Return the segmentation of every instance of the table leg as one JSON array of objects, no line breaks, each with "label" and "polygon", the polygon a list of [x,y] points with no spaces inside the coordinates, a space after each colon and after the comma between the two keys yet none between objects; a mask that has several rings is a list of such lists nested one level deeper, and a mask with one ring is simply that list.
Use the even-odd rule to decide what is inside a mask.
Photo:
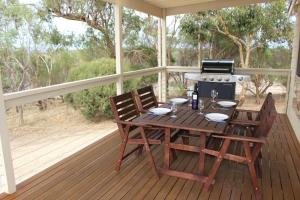
[{"label": "table leg", "polygon": [[164,167],[165,169],[169,169],[170,167],[170,145],[171,129],[169,128],[165,128],[165,141],[164,152],[165,150],[164,155]]},{"label": "table leg", "polygon": [[205,149],[206,139],[206,135],[205,133],[201,133],[200,136],[200,146],[199,161],[199,171],[200,175],[203,175],[204,174],[205,162],[205,153],[202,151]]}]

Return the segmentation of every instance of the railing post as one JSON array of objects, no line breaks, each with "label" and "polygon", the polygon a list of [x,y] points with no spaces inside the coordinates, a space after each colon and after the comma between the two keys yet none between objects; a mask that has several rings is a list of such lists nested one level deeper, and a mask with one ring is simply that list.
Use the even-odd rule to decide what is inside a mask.
[{"label": "railing post", "polygon": [[120,0],[116,0],[114,6],[115,26],[115,42],[116,70],[116,74],[120,75],[116,84],[117,88],[117,93],[118,95],[123,93],[123,61],[122,42],[122,8]]},{"label": "railing post", "polygon": [[6,122],[6,113],[3,93],[1,75],[0,78],[0,144],[1,162],[3,170],[2,172],[4,176],[5,187],[4,190],[7,193],[14,193],[16,190],[16,185],[15,181],[14,170],[12,161],[12,157],[10,148],[9,137],[8,128]]}]

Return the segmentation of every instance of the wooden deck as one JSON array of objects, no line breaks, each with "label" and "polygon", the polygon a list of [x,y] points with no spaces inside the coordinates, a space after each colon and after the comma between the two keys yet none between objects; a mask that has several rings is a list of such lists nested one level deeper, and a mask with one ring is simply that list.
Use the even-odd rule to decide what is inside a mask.
[{"label": "wooden deck", "polygon": [[[251,182],[246,167],[235,163],[226,161],[222,163],[221,169],[217,175],[215,184],[210,192],[202,191],[202,186],[198,183],[172,177],[164,176],[159,180],[154,177],[145,155],[141,158],[137,158],[133,155],[128,158],[122,166],[120,173],[117,174],[114,170],[114,162],[117,156],[120,139],[118,134],[114,133],[93,144],[18,185],[16,193],[11,195],[4,194],[0,195],[1,199],[96,199],[188,199],[254,199],[253,195]],[[269,137],[267,145],[264,146],[263,153],[261,186],[263,193],[264,199],[300,199],[300,146],[285,115],[280,115],[275,124]],[[178,157],[172,166],[177,169],[183,169],[190,172],[197,170],[197,158],[196,154],[182,152],[178,152]],[[153,153],[158,165],[162,164],[162,160],[163,152],[161,147],[153,149]],[[206,172],[210,169],[212,158],[207,157],[207,161]]]}]

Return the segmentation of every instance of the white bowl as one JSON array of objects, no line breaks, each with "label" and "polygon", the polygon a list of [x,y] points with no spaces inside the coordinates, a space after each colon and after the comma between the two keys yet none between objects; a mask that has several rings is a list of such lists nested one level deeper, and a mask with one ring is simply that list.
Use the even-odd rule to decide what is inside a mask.
[{"label": "white bowl", "polygon": [[205,117],[209,120],[217,122],[223,122],[229,118],[229,116],[225,114],[219,113],[208,113],[210,114],[206,114]]},{"label": "white bowl", "polygon": [[171,112],[171,109],[167,108],[152,108],[148,110],[150,111],[150,112],[156,115],[163,115],[167,114]]},{"label": "white bowl", "polygon": [[232,107],[236,105],[236,102],[228,101],[220,101],[216,103],[223,107]]},{"label": "white bowl", "polygon": [[188,100],[189,99],[181,98],[173,98],[169,100],[172,101],[170,102],[177,104],[182,104],[187,102]]}]

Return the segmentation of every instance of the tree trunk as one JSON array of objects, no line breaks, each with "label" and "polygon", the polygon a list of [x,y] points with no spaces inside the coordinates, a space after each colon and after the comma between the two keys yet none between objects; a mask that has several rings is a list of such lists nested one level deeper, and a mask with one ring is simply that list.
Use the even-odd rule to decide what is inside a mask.
[{"label": "tree trunk", "polygon": [[259,104],[260,104],[260,89],[259,91],[260,85],[260,78],[258,76],[260,75],[255,75],[255,80],[254,81],[255,87],[255,91],[256,103]]},{"label": "tree trunk", "polygon": [[115,47],[108,33],[104,34],[104,37],[106,49],[107,52],[109,57],[111,58],[115,58]]},{"label": "tree trunk", "polygon": [[198,42],[198,65],[199,69],[201,66],[201,62],[203,58],[203,52],[202,43],[199,39]]},{"label": "tree trunk", "polygon": [[172,50],[173,49],[169,48],[167,50],[167,65],[170,66],[172,65]]}]

